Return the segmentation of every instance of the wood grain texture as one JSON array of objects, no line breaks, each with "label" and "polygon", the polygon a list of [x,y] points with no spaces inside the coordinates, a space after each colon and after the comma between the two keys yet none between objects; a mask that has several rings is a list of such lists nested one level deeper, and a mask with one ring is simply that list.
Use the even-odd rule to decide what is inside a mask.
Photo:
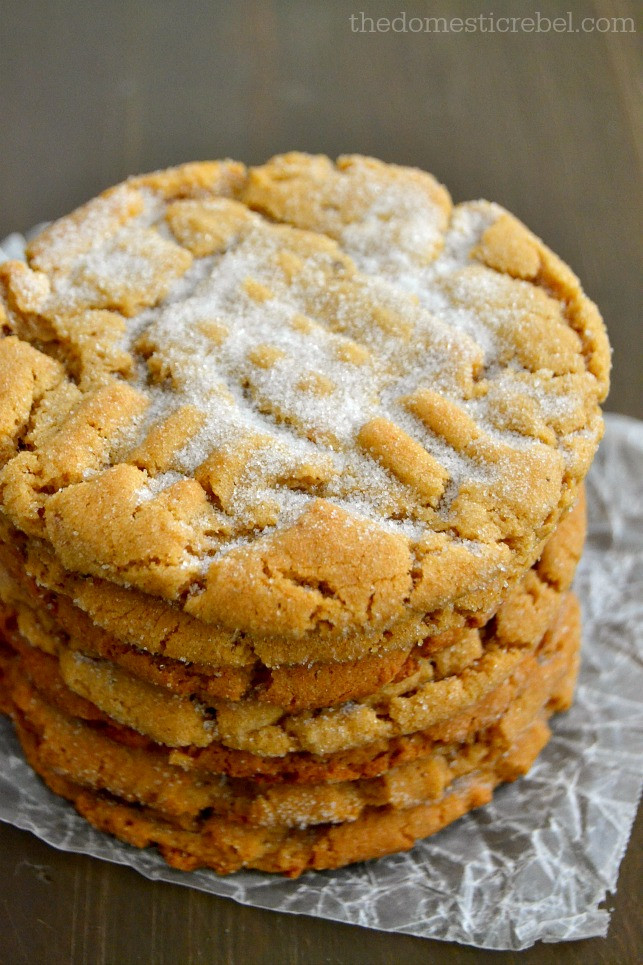
[{"label": "wood grain texture", "polygon": [[[354,151],[424,167],[446,183],[457,200],[480,196],[495,199],[510,208],[571,264],[603,311],[614,346],[614,380],[608,408],[643,417],[639,307],[641,195],[641,111],[636,79],[640,66],[640,16],[637,34],[352,34],[348,17],[361,9],[371,16],[471,16],[471,0],[404,0],[234,0],[122,0],[6,0],[0,12],[0,98],[4,134],[0,154],[0,236],[58,216],[126,175],[196,158],[232,156],[253,164],[290,147],[335,154]],[[24,832],[0,825],[0,962],[105,965],[135,963],[276,963],[290,965],[415,962],[627,965],[638,961],[642,943],[639,909],[641,819],[622,868],[609,939],[540,947],[520,954],[492,953],[247,908],[180,887],[148,882],[129,869],[54,851]],[[615,0],[542,0],[532,6],[546,16],[638,16],[641,6]],[[518,15],[513,0],[496,0],[486,8],[497,16]]]}]

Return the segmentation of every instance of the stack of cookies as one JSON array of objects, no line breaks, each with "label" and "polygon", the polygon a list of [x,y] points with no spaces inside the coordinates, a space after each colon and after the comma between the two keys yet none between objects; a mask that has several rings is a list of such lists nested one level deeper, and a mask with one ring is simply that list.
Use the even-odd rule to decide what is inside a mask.
[{"label": "stack of cookies", "polygon": [[405,849],[491,798],[494,787],[525,773],[548,739],[548,717],[571,704],[580,641],[579,607],[569,590],[584,538],[583,482],[603,431],[599,405],[608,390],[609,350],[601,318],[570,270],[514,217],[487,201],[453,205],[446,190],[428,174],[353,155],[337,160],[292,153],[250,170],[232,161],[195,164],[131,179],[50,226],[29,244],[25,259],[0,266],[0,546],[0,707],[11,716],[28,760],[52,790],[68,798],[93,825],[137,846],[156,845],[169,865],[188,870],[203,866],[225,873],[246,867],[296,876],[308,868],[331,868]]}]

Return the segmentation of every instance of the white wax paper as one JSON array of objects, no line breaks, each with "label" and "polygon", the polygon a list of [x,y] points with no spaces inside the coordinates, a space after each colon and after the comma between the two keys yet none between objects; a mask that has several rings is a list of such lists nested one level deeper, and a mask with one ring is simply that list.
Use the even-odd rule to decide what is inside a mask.
[{"label": "white wax paper", "polygon": [[[0,820],[28,830],[55,847],[131,866],[148,878],[168,881],[230,898],[247,905],[299,914],[306,914],[372,928],[502,950],[521,950],[539,940],[552,942],[606,935],[610,916],[603,906],[608,893],[616,890],[618,870],[628,842],[642,783],[643,717],[640,637],[643,619],[643,423],[608,414],[606,434],[588,479],[589,540],[575,582],[584,612],[583,659],[575,704],[569,713],[553,719],[553,738],[527,776],[497,791],[491,803],[405,853],[331,872],[311,872],[294,881],[254,872],[241,872],[223,879],[208,871],[184,873],[169,868],[154,850],[139,851],[91,828],[66,802],[50,793],[25,763],[10,723],[0,717]],[[0,259],[22,256],[24,237],[13,234],[0,245]]]}]

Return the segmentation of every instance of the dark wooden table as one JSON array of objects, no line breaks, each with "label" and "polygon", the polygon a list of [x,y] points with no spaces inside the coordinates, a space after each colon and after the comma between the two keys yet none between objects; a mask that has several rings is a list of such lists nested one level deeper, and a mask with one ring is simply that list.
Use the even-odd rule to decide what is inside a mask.
[{"label": "dark wooden table", "polygon": [[[58,216],[125,175],[190,159],[231,156],[253,163],[291,147],[328,153],[361,152],[429,169],[448,185],[457,200],[480,196],[495,199],[516,213],[571,264],[603,311],[614,347],[614,380],[608,408],[642,418],[640,329],[637,317],[641,261],[640,102],[637,98],[641,18],[634,33],[607,22],[615,17],[637,18],[641,5],[613,0],[541,0],[533,5],[497,0],[483,11],[475,2],[397,0],[228,0],[4,0],[0,5],[0,236]],[[247,908],[184,888],[147,881],[129,869],[55,851],[28,834],[0,825],[0,963],[35,963],[300,963],[499,962],[626,965],[641,961],[640,858],[643,822],[639,821],[621,870],[609,938],[537,947],[521,954],[493,953]],[[566,17],[571,7],[575,32],[490,32],[458,33],[352,32],[349,17],[444,16],[448,18],[478,15]],[[584,17],[595,18],[592,32],[579,26]]]}]

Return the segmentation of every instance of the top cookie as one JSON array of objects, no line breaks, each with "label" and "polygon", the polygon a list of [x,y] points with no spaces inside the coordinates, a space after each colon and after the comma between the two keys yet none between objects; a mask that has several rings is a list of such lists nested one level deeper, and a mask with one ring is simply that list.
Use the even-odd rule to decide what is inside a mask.
[{"label": "top cookie", "polygon": [[609,348],[600,316],[569,269],[502,207],[482,201],[453,206],[445,189],[423,172],[360,157],[325,158],[291,153],[249,170],[233,161],[202,163],[128,180],[45,229],[27,248],[27,264],[11,261],[0,267],[4,337],[0,343],[0,506],[17,528],[49,541],[63,567],[165,598],[206,623],[260,637],[310,641],[310,659],[315,659],[315,641],[356,635],[365,641],[414,614],[442,614],[443,630],[463,606],[483,609],[534,562],[586,473],[603,430],[598,406],[608,388]]}]

